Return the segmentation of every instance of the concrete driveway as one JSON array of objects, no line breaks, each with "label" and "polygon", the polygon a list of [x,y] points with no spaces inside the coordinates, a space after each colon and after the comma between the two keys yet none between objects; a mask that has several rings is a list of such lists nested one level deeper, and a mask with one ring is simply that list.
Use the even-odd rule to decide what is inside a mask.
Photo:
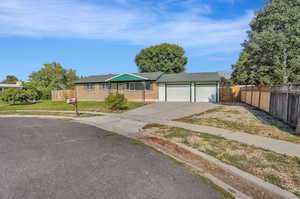
[{"label": "concrete driveway", "polygon": [[27,118],[0,118],[0,199],[106,199],[206,199],[216,199],[222,197],[186,169],[176,164],[164,155],[140,145],[135,144],[129,139],[92,126],[61,120],[51,120]]},{"label": "concrete driveway", "polygon": [[169,120],[175,119],[193,114],[200,113],[208,110],[217,106],[219,104],[207,103],[194,103],[174,102],[169,102],[165,103],[155,103],[144,106],[127,112],[123,114],[123,115],[144,117],[156,119]]}]

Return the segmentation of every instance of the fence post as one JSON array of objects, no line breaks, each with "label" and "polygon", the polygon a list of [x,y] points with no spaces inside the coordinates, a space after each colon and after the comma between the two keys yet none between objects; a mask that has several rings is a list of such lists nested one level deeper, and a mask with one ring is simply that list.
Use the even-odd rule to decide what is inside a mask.
[{"label": "fence post", "polygon": [[290,86],[289,84],[287,88],[286,99],[286,104],[287,102],[286,107],[286,121],[288,124],[288,120],[289,116],[288,118],[289,114],[289,96]]},{"label": "fence post", "polygon": [[299,116],[298,121],[296,129],[296,134],[299,135],[300,135],[300,118]]},{"label": "fence post", "polygon": [[259,98],[258,101],[259,99],[258,104],[258,108],[261,109],[261,85],[259,85],[258,88],[259,96]]},{"label": "fence post", "polygon": [[251,86],[251,99],[250,104],[252,107],[253,103],[252,105],[253,101],[253,86]]}]

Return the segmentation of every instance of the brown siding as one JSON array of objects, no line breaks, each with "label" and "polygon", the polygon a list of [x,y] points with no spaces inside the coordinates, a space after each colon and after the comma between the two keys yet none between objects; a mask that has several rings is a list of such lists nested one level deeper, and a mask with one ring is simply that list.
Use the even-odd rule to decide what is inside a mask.
[{"label": "brown siding", "polygon": [[151,90],[141,91],[133,91],[125,89],[121,89],[122,87],[120,83],[119,86],[119,90],[115,89],[117,88],[117,84],[115,82],[112,87],[114,88],[111,90],[103,90],[100,84],[95,84],[93,89],[85,89],[84,84],[78,85],[75,86],[78,101],[104,101],[105,99],[109,94],[109,93],[113,93],[114,94],[118,92],[124,94],[128,101],[147,102],[153,102],[158,101],[158,86],[157,82],[152,84],[152,88]]}]

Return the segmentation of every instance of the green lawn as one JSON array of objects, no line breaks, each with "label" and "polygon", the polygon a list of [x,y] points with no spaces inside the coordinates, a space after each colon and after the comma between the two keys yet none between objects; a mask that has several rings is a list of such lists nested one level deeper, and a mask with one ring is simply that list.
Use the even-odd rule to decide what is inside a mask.
[{"label": "green lawn", "polygon": [[[0,111],[15,110],[52,110],[61,111],[70,110],[74,110],[74,109],[73,105],[67,104],[65,102],[61,101],[42,100],[34,104],[20,105],[16,105],[0,106]],[[111,110],[107,109],[104,103],[105,102],[96,102],[92,101],[90,102],[78,102],[79,111],[86,111],[107,112],[112,112]],[[128,102],[127,107],[128,107],[125,111],[133,109],[140,107],[144,105],[144,103],[140,102]],[[118,111],[121,112],[123,111]]]}]

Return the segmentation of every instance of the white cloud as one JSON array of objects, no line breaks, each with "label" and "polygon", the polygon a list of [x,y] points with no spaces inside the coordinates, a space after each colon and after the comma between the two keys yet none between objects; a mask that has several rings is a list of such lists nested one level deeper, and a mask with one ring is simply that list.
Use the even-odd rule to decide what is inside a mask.
[{"label": "white cloud", "polygon": [[[216,52],[228,51],[232,51],[240,49],[240,43],[245,39],[249,21],[252,15],[248,13],[239,18],[230,20],[217,20],[206,17],[205,14],[211,12],[210,7],[196,0],[173,0],[159,1],[160,3],[143,2],[135,0],[114,0],[115,5],[104,1],[102,4],[87,3],[77,0],[42,0],[38,1],[34,0],[0,0],[0,35],[5,36],[53,37],[59,37],[97,39],[129,42],[135,44],[148,45],[163,42],[177,43],[189,48],[194,48],[200,51],[204,54]],[[171,11],[169,7],[177,8]]]}]

